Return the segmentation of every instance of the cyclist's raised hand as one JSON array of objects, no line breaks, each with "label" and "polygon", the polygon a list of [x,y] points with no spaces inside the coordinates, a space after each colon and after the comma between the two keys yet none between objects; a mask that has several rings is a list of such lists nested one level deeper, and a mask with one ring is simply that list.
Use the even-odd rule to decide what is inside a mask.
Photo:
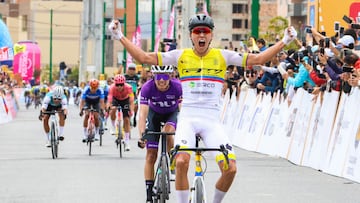
[{"label": "cyclist's raised hand", "polygon": [[83,110],[81,110],[79,114],[80,117],[84,116],[83,115]]},{"label": "cyclist's raised hand", "polygon": [[108,29],[110,31],[113,38],[113,39],[120,40],[123,36],[124,38],[124,36],[121,30],[121,23],[117,20],[111,20],[113,21],[109,24]]}]

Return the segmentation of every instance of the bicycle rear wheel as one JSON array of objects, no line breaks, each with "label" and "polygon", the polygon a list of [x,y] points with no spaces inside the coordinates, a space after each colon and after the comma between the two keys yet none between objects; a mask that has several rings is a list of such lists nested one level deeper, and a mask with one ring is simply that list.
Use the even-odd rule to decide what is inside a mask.
[{"label": "bicycle rear wheel", "polygon": [[55,131],[55,125],[53,122],[51,125],[51,132],[50,130],[51,134],[51,144],[52,158],[55,159],[58,157],[58,145],[56,136]]},{"label": "bicycle rear wheel", "polygon": [[193,198],[191,202],[194,203],[201,203],[205,202],[205,197],[204,186],[203,182],[201,178],[197,178],[195,181],[194,185]]}]

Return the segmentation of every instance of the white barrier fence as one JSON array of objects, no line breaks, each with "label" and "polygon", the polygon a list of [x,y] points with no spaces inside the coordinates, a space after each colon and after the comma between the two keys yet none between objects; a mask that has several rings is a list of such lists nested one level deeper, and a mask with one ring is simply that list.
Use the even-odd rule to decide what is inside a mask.
[{"label": "white barrier fence", "polygon": [[[334,91],[325,93],[322,99],[317,98],[300,88],[295,95],[290,106],[286,101],[278,96],[273,98],[269,95],[257,95],[255,91],[250,89],[246,91],[241,92],[238,100],[236,100],[234,95],[231,100],[225,99],[223,107],[222,120],[227,129],[233,144],[244,149],[274,156],[279,156],[287,159],[295,164],[310,167],[334,175],[360,182],[360,148],[359,144],[360,138],[360,101],[360,92],[359,88],[354,88],[350,94],[341,94]],[[228,95],[224,98],[229,98]]]}]

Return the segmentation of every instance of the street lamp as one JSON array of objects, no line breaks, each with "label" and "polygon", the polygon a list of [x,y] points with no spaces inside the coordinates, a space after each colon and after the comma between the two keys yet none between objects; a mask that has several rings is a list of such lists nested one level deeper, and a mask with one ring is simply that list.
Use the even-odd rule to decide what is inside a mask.
[{"label": "street lamp", "polygon": [[[50,67],[49,73],[50,71],[49,76],[49,82],[51,85],[52,81],[52,67],[53,69],[52,64],[52,46],[53,30],[53,10],[55,9],[51,8],[50,7],[50,37],[49,35],[50,41],[49,58],[49,69]],[[48,9],[49,9],[49,8],[46,7],[40,4],[37,5],[43,8]],[[56,8],[57,9],[58,9],[67,5],[62,5]]]}]

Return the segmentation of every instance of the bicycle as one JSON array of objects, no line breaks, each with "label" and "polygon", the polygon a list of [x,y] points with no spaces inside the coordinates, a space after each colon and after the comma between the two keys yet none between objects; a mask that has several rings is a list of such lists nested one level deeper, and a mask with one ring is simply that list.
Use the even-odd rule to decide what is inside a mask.
[{"label": "bicycle", "polygon": [[54,159],[58,158],[58,154],[59,138],[58,117],[54,114],[58,113],[62,113],[63,112],[62,110],[60,111],[52,110],[54,111],[46,111],[41,113],[50,115],[49,119],[50,121],[50,140],[51,146],[52,158]]},{"label": "bicycle", "polygon": [[219,148],[200,148],[199,145],[201,138],[199,135],[196,135],[196,143],[195,148],[180,148],[180,145],[176,145],[174,149],[172,150],[171,151],[171,157],[170,161],[171,165],[171,168],[173,168],[175,164],[174,158],[179,151],[194,151],[195,153],[195,178],[194,176],[192,187],[191,185],[190,190],[191,194],[189,203],[206,203],[206,193],[204,179],[204,175],[206,171],[206,165],[204,171],[202,165],[202,159],[204,159],[206,164],[206,161],[202,155],[203,152],[210,151],[218,151],[222,152],[225,158],[225,163],[223,169],[226,170],[228,169],[229,165],[228,151],[225,147],[224,145],[220,145]]},{"label": "bicycle", "polygon": [[[123,135],[122,118],[122,108],[119,104],[119,106],[115,106],[113,107],[117,108],[117,118],[115,128],[115,134],[116,138],[115,142],[117,147],[119,149],[119,153],[121,159],[122,157],[122,148],[124,147],[125,149],[125,144],[123,139],[124,133]],[[122,146],[123,144],[123,147]]]},{"label": "bicycle", "polygon": [[89,111],[89,115],[87,129],[86,128],[87,136],[86,143],[89,147],[89,156],[91,156],[92,146],[92,142],[94,142],[94,140],[96,132],[95,121],[94,112],[99,112],[96,109],[92,108],[85,107],[81,110],[84,111],[84,110]]},{"label": "bicycle", "polygon": [[153,189],[153,199],[154,203],[158,202],[163,203],[167,201],[165,200],[169,200],[170,188],[170,178],[169,157],[167,151],[167,147],[166,136],[171,135],[175,135],[175,132],[167,133],[169,132],[146,132],[143,137],[142,139],[145,140],[146,136],[153,135],[160,135],[161,137],[161,152],[155,172],[154,184]]}]

